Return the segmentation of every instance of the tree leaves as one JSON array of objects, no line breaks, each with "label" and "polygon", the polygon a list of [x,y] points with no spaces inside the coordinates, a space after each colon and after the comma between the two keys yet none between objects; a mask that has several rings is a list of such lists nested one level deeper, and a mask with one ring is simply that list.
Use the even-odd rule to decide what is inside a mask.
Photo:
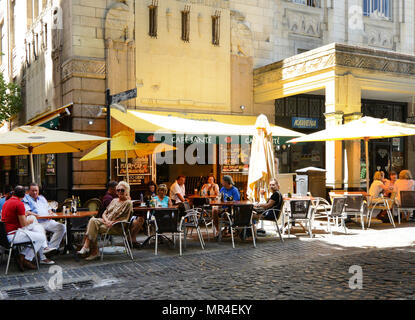
[{"label": "tree leaves", "polygon": [[4,76],[0,72],[0,123],[6,120],[7,122],[14,115],[18,113],[22,105],[21,91],[20,86],[12,82],[8,83],[4,80]]}]

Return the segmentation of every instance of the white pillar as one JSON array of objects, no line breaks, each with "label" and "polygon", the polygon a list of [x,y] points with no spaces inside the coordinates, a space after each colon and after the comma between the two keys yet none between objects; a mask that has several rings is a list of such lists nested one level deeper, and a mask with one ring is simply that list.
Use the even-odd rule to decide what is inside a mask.
[{"label": "white pillar", "polygon": [[[343,150],[342,141],[326,141],[326,187],[331,188],[338,189],[342,187],[343,179]],[[332,128],[342,124],[343,112],[338,110],[337,112],[325,113],[326,121],[326,129]]]}]

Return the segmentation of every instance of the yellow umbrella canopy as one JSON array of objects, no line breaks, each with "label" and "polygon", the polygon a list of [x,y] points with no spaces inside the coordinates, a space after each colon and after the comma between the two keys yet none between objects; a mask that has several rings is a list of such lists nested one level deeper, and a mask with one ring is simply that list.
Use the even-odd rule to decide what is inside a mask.
[{"label": "yellow umbrella canopy", "polygon": [[[126,173],[127,183],[129,183],[128,158],[132,158],[168,151],[175,150],[176,148],[170,145],[162,143],[156,144],[158,143],[137,144],[135,143],[134,134],[128,131],[122,131],[113,136],[111,140],[111,159],[119,159],[124,158],[126,161]],[[107,159],[107,144],[103,143],[94,149],[82,158],[81,157],[80,161],[96,160],[103,160]]]},{"label": "yellow umbrella canopy", "polygon": [[[113,136],[111,140],[111,159],[133,158],[141,156],[150,155],[154,153],[158,153],[175,150],[176,148],[170,145],[163,143],[147,143],[141,144],[135,143],[134,138],[134,134],[127,131],[122,131]],[[81,161],[96,160],[105,160],[107,157],[107,146],[105,142],[91,151],[79,160]]]},{"label": "yellow umbrella canopy", "polygon": [[260,115],[257,119],[255,126],[256,130],[252,141],[250,161],[248,177],[248,186],[247,190],[248,198],[252,200],[259,200],[260,194],[260,189],[263,188],[267,194],[268,192],[268,187],[270,180],[276,176],[273,147],[272,131],[267,118],[265,115]]},{"label": "yellow umbrella canopy", "polygon": [[11,131],[0,135],[0,156],[30,155],[30,159],[32,176],[32,181],[34,181],[33,162],[33,154],[68,153],[83,151],[107,140],[109,138],[63,131],[51,130],[46,128],[34,126],[22,126]]},{"label": "yellow umbrella canopy", "polygon": [[368,139],[379,139],[415,135],[415,125],[376,118],[368,117],[363,117],[361,118],[342,125],[333,127],[305,136],[289,140],[288,143],[319,141],[353,140],[357,140],[361,139],[365,140],[366,168],[366,178],[367,190],[369,190],[369,176]]},{"label": "yellow umbrella canopy", "polygon": [[90,135],[47,129],[42,127],[32,126],[22,126],[11,131],[0,135],[0,156],[24,155],[37,154],[64,153],[79,152],[95,146],[98,144],[108,140],[108,138]]}]

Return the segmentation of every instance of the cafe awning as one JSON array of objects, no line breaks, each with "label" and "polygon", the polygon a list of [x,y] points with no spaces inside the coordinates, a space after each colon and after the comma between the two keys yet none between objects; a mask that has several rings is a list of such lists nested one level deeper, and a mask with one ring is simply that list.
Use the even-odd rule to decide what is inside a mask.
[{"label": "cafe awning", "polygon": [[50,111],[43,113],[28,121],[25,125],[36,126],[41,126],[50,129],[56,129],[58,126],[59,122],[59,118],[62,113],[65,112],[65,109],[70,107],[74,104],[72,103],[71,103],[52,111]]},{"label": "cafe awning", "polygon": [[[226,135],[251,136],[255,134],[255,128],[256,116],[246,116],[222,114],[216,114],[188,113],[134,110],[129,110],[125,113],[118,110],[112,110],[111,114],[115,119],[133,130],[137,133],[148,133],[163,132],[202,135]],[[280,127],[271,125],[272,135],[282,137],[298,137],[304,135],[295,131]]]}]

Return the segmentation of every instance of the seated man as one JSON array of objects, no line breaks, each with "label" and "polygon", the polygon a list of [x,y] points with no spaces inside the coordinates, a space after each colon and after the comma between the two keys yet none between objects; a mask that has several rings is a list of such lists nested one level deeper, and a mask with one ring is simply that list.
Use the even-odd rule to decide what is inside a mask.
[{"label": "seated man", "polygon": [[[283,201],[283,198],[279,190],[279,184],[276,179],[272,179],[269,185],[270,189],[273,193],[266,203],[256,205],[254,208],[255,212],[252,219],[258,219],[271,220],[275,221],[274,214],[272,211],[266,212],[269,209],[278,209],[277,219],[279,218],[281,206]],[[265,230],[260,229],[256,232],[265,233]]]},{"label": "seated man", "polygon": [[104,211],[112,201],[113,199],[117,197],[116,188],[118,182],[114,181],[110,181],[107,186],[107,191],[102,200],[103,206],[103,210],[101,211]]},{"label": "seated man", "polygon": [[21,186],[16,186],[13,196],[4,204],[2,212],[2,221],[4,222],[9,242],[11,242],[14,238],[14,243],[17,244],[27,242],[31,240],[33,243],[35,251],[30,247],[28,247],[21,251],[17,258],[17,263],[20,270],[24,272],[24,269],[38,269],[32,262],[35,257],[35,252],[40,254],[40,264],[53,264],[55,263],[45,257],[43,251],[47,246],[47,241],[44,230],[41,225],[37,223],[36,218],[33,216],[26,218],[25,211],[25,207],[22,200],[25,195],[25,189]]},{"label": "seated man", "polygon": [[185,202],[185,176],[181,175],[179,176],[178,176],[175,182],[171,185],[170,190],[170,199],[176,204],[183,202]]},{"label": "seated man", "polygon": [[66,227],[63,223],[59,223],[52,219],[41,219],[42,216],[47,216],[52,214],[52,211],[47,201],[43,195],[39,195],[39,187],[37,183],[31,183],[30,185],[28,194],[26,194],[23,200],[26,211],[26,215],[31,215],[35,216],[38,220],[39,224],[47,231],[52,233],[52,237],[48,244],[48,247],[43,251],[45,254],[50,253],[50,254],[55,253],[59,248],[63,238],[66,233]]},{"label": "seated man", "polygon": [[[225,201],[240,201],[240,195],[239,191],[234,185],[234,183],[232,177],[228,175],[224,175],[222,179],[222,183],[223,187],[220,190],[220,194],[224,194],[223,195]],[[219,218],[222,217],[222,214],[229,209],[226,205],[221,208],[215,207],[212,208],[212,217],[213,223],[218,233],[219,233]]]},{"label": "seated man", "polygon": [[84,260],[93,260],[99,257],[99,252],[97,244],[97,238],[99,233],[104,233],[117,222],[125,220],[133,210],[133,206],[129,196],[130,190],[130,185],[126,182],[122,181],[118,183],[116,190],[119,197],[113,200],[102,215],[102,218],[98,218],[92,217],[89,221],[83,246],[77,253],[83,255],[89,253],[91,254]]}]

